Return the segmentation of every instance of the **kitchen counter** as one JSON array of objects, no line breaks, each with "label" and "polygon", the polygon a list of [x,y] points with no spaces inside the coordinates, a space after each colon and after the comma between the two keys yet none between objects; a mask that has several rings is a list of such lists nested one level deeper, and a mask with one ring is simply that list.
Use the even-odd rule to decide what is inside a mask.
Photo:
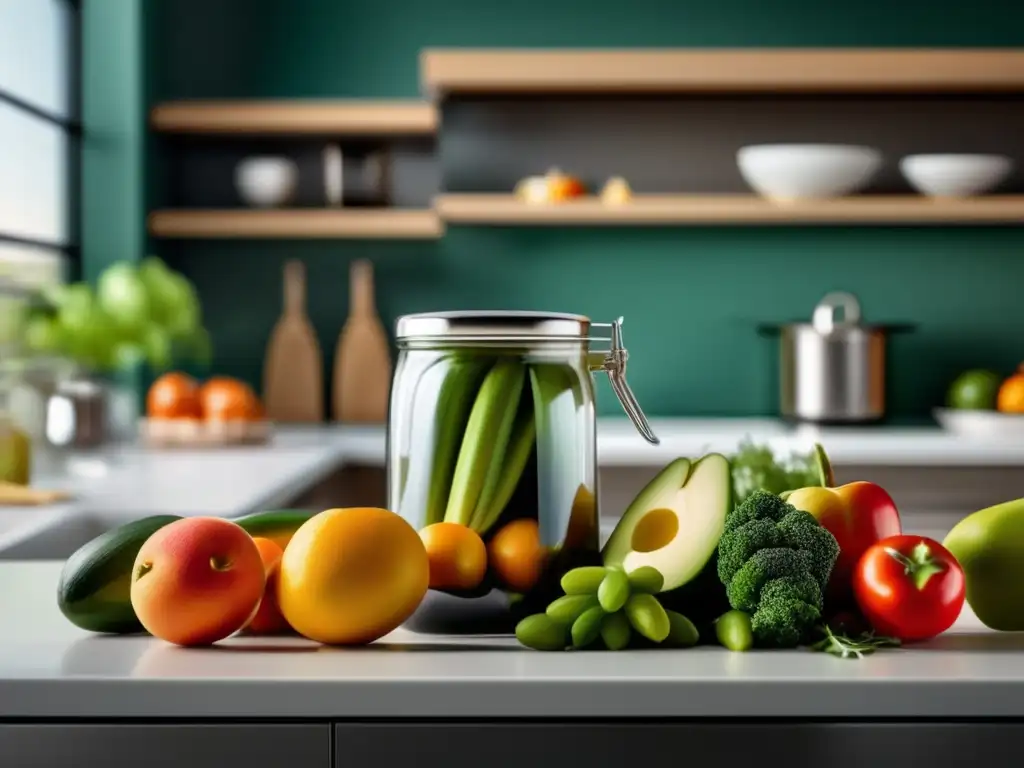
[{"label": "kitchen counter", "polygon": [[399,630],[369,648],[325,648],[299,638],[230,639],[210,649],[182,649],[148,637],[107,637],[91,635],[70,625],[58,611],[54,597],[60,562],[0,563],[0,616],[6,617],[0,643],[0,718],[345,718],[684,717],[1024,717],[1024,635],[989,633],[967,609],[952,633],[913,649],[884,649],[862,660],[847,660],[807,650],[734,653],[713,646],[681,650],[543,653],[524,649],[508,638],[457,638],[418,636]]},{"label": "kitchen counter", "polygon": [[807,451],[815,441],[824,445],[832,462],[837,465],[900,467],[969,467],[1024,466],[1024,441],[1012,438],[996,439],[968,439],[948,432],[935,425],[913,426],[881,425],[877,426],[821,427],[810,425],[791,425],[776,419],[653,419],[650,424],[662,443],[656,447],[648,445],[626,418],[602,418],[598,430],[598,458],[601,466],[638,466],[661,465],[679,456],[692,456],[710,452],[732,453],[740,442],[748,437],[771,446],[777,454],[786,455],[791,451]]}]

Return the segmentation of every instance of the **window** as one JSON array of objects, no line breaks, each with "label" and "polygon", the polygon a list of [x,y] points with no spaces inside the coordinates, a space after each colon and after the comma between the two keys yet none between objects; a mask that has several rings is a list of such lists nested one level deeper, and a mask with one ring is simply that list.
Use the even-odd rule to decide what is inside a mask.
[{"label": "window", "polygon": [[13,282],[32,289],[63,280],[77,256],[79,231],[77,217],[80,140],[78,71],[79,67],[80,17],[79,0],[0,0],[0,279],[6,284]]}]

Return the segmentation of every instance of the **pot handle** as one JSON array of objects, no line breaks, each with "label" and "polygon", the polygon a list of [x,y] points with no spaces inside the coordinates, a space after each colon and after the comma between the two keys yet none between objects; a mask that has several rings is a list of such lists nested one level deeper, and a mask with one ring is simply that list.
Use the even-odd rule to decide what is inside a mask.
[{"label": "pot handle", "polygon": [[654,433],[647,419],[626,380],[626,364],[629,354],[622,344],[622,329],[623,317],[610,324],[593,323],[592,326],[611,327],[610,349],[603,353],[592,353],[589,367],[592,371],[603,370],[607,373],[612,387],[623,408],[642,437],[651,445],[660,445],[660,440]]},{"label": "pot handle", "polygon": [[[859,302],[853,294],[846,292],[832,292],[825,295],[815,308],[812,318],[812,324],[816,331],[822,334],[830,334],[835,327],[858,325],[861,316]],[[844,316],[841,321],[836,321],[836,312],[841,309]]]}]

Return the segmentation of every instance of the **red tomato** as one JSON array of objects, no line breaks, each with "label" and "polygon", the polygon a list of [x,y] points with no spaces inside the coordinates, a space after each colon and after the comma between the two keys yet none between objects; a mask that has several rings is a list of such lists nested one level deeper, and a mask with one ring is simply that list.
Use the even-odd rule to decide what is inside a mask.
[{"label": "red tomato", "polygon": [[965,602],[965,577],[961,566],[954,556],[938,542],[926,537],[910,535],[898,535],[883,539],[869,548],[857,563],[853,583],[855,598],[864,616],[878,634],[910,642],[935,637],[951,627],[958,617]]}]

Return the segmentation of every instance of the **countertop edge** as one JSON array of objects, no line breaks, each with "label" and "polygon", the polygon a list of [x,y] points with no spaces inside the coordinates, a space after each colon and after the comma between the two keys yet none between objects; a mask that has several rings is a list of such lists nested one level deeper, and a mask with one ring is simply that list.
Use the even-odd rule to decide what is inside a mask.
[{"label": "countertop edge", "polygon": [[75,678],[52,680],[7,679],[0,684],[0,718],[56,719],[61,718],[315,718],[338,719],[393,718],[569,718],[592,717],[640,718],[807,717],[848,718],[915,718],[1024,717],[1024,682],[999,683],[966,679],[933,681],[878,678],[858,680],[712,680],[672,681],[574,680],[521,681],[513,685],[487,680],[368,681],[296,680],[111,680]]}]

